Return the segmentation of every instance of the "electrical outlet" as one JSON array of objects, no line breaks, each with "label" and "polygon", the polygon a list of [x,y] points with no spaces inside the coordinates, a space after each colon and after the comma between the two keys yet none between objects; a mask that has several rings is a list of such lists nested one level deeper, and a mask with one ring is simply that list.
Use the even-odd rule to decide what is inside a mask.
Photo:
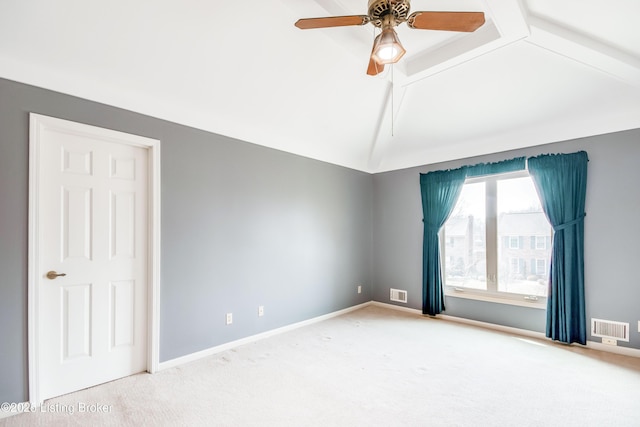
[{"label": "electrical outlet", "polygon": [[264,306],[259,306],[258,309],[258,316],[260,317],[264,316]]},{"label": "electrical outlet", "polygon": [[610,345],[617,346],[617,341],[616,339],[606,338],[602,338],[602,343],[605,344]]},{"label": "electrical outlet", "polygon": [[357,293],[360,294],[362,293],[362,286],[360,285],[358,285],[357,289]]},{"label": "electrical outlet", "polygon": [[226,316],[226,324],[228,325],[232,324],[233,320],[232,313],[227,313]]}]

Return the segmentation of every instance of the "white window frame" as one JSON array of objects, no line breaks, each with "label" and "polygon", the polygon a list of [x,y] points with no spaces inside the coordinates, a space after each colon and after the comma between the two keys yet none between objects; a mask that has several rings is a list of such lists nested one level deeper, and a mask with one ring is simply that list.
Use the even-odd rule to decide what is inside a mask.
[{"label": "white window frame", "polygon": [[[546,236],[534,236],[535,238],[535,249],[538,250],[545,250],[547,249],[547,245]],[[541,242],[541,244],[538,243]]]},{"label": "white window frame", "polygon": [[[542,309],[546,309],[547,303],[547,298],[542,296],[525,295],[498,291],[497,275],[498,267],[497,206],[497,203],[485,203],[486,215],[486,243],[485,248],[486,252],[487,290],[464,288],[443,284],[446,296],[484,301]],[[485,182],[485,200],[497,200],[497,182],[501,180],[526,177],[530,177],[528,170],[488,175],[466,179],[463,185],[479,182]],[[444,225],[440,232],[440,243],[441,259],[445,259],[446,254]],[[506,249],[519,249],[519,236],[509,236],[509,244]],[[518,248],[510,248],[511,237],[518,237]]]}]

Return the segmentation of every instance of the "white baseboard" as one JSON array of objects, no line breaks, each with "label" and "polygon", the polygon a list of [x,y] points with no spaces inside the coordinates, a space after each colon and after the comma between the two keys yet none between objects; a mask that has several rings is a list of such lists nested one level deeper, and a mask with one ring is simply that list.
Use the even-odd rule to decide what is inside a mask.
[{"label": "white baseboard", "polygon": [[[187,363],[240,346],[316,323],[372,305],[405,312],[423,317],[421,310],[375,301],[371,301],[324,315],[240,339],[163,362],[159,363],[159,371]],[[443,320],[466,324],[507,333],[539,339],[548,340],[544,333],[500,325],[442,314],[435,317]],[[603,351],[635,357],[640,357],[640,350],[626,347],[606,345],[588,340],[586,348]]]},{"label": "white baseboard", "polygon": [[586,347],[592,349],[607,352],[614,353],[627,356],[636,357],[640,358],[640,350],[638,349],[626,347],[609,345],[593,341],[587,341]]},{"label": "white baseboard", "polygon": [[[466,324],[507,333],[539,339],[548,340],[553,343],[558,343],[548,339],[544,333],[517,328],[505,326],[479,321],[452,316],[440,314],[435,318],[454,322]],[[578,344],[571,344],[579,347],[591,349],[634,357],[640,358],[640,350],[633,348],[608,345],[593,341],[587,341],[586,346]],[[424,316],[420,310],[403,307],[391,304],[374,301],[370,304],[377,306],[410,313],[420,316]]]},{"label": "white baseboard", "polygon": [[523,329],[484,322],[454,316],[444,315],[438,315],[438,317],[448,321],[466,324],[483,328],[516,335],[525,336],[538,339],[546,339],[545,333]]},{"label": "white baseboard", "polygon": [[401,311],[417,315],[419,316],[423,316],[422,312],[420,310],[402,306],[386,303],[375,301],[371,301],[371,303],[370,304],[375,306],[392,309],[394,310]]},{"label": "white baseboard", "polygon": [[290,331],[335,317],[369,306],[372,302],[365,303],[350,307],[320,316],[254,335],[236,340],[200,351],[159,363],[158,370],[163,370],[198,360],[202,358],[222,352],[242,345],[247,344]]}]

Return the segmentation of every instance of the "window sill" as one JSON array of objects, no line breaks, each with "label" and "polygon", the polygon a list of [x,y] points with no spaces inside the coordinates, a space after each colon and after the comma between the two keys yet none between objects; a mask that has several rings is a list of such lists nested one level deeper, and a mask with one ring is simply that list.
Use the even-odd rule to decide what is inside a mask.
[{"label": "window sill", "polygon": [[546,310],[547,306],[546,299],[542,301],[530,301],[513,298],[513,299],[490,295],[491,294],[482,294],[470,292],[465,292],[446,290],[444,295],[448,297],[477,300],[487,302],[525,307],[530,308]]}]

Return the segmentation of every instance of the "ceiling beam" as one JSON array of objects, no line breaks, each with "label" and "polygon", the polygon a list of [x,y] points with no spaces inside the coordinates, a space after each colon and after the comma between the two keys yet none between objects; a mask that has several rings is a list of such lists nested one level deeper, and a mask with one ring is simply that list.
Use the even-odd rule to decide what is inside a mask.
[{"label": "ceiling beam", "polygon": [[404,84],[408,85],[456,66],[484,54],[487,46],[492,42],[498,42],[498,48],[503,45],[500,35],[495,25],[491,22],[487,22],[479,29],[473,33],[469,34],[460,35],[447,42],[433,48],[427,49],[419,53],[404,61],[404,70],[407,78]]},{"label": "ceiling beam", "polygon": [[640,58],[634,56],[587,36],[552,23],[539,17],[531,15],[529,19],[532,34],[525,41],[595,69],[619,80],[635,87],[640,87]]},{"label": "ceiling beam", "polygon": [[529,36],[529,30],[524,11],[519,1],[483,0],[488,20],[483,26],[474,32],[463,34],[433,49],[429,49],[418,55],[394,65],[393,74],[385,71],[384,78],[389,79],[389,87],[384,98],[383,105],[376,126],[376,131],[372,140],[369,158],[369,170],[378,170],[385,153],[392,143],[394,131],[393,124],[399,116],[407,88],[412,84],[520,40]]},{"label": "ceiling beam", "polygon": [[[395,134],[395,122],[400,113],[407,87],[405,86],[395,85],[391,80],[388,84],[380,114],[376,123],[376,130],[371,145],[369,156],[368,165],[369,171],[374,171],[378,169],[388,149],[393,142]],[[394,70],[390,70],[390,75],[393,71]]]},{"label": "ceiling beam", "polygon": [[409,85],[459,65],[520,40],[529,36],[529,29],[524,10],[519,1],[489,0],[483,0],[487,14],[487,22],[475,32],[463,34],[433,49],[427,50],[411,59],[406,61],[404,69],[405,77],[402,81],[398,80],[398,84]]},{"label": "ceiling beam", "polygon": [[389,143],[391,130],[391,121],[389,120],[391,108],[391,100],[393,88],[393,84],[389,81],[383,96],[382,106],[378,118],[375,122],[375,129],[369,153],[368,166],[369,171],[376,171],[382,159],[382,154]]}]

